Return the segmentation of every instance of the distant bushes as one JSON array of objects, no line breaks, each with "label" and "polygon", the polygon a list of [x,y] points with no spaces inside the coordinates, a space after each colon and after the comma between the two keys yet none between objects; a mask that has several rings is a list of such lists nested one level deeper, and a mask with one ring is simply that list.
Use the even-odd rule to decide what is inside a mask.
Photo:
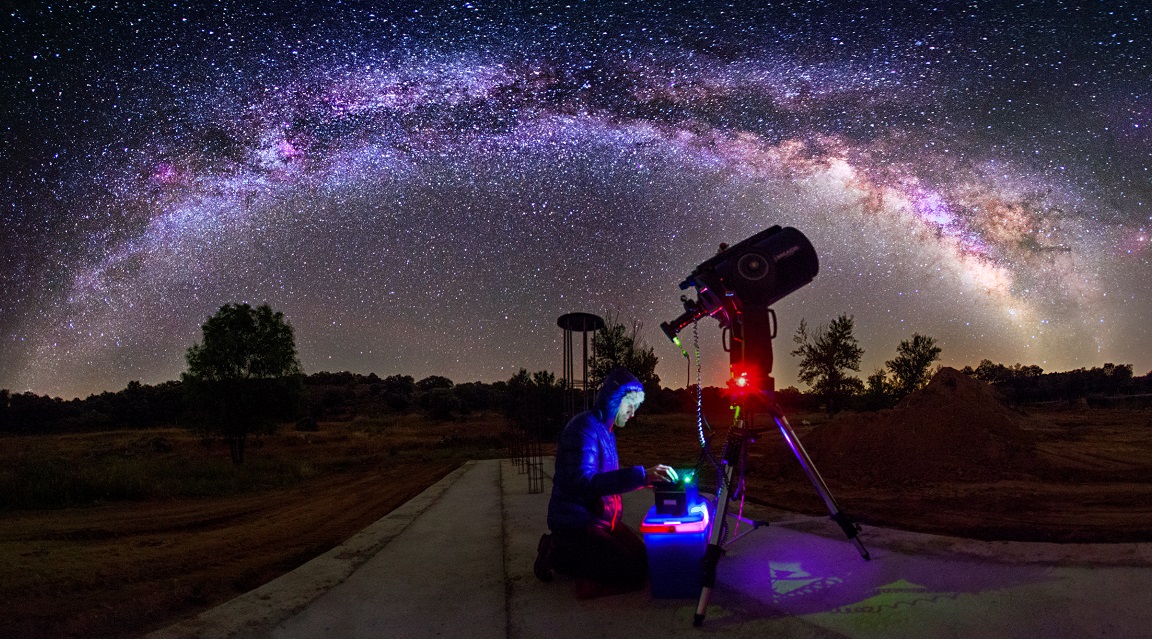
[{"label": "distant bushes", "polygon": [[1152,372],[1142,377],[1133,377],[1133,365],[1106,363],[1101,367],[1046,373],[1037,365],[1023,366],[1019,363],[1013,366],[993,363],[989,360],[983,360],[976,368],[964,367],[963,373],[993,385],[1010,400],[1016,402],[1072,401],[1082,398],[1090,399],[1107,397],[1140,395],[1152,393]]},{"label": "distant bushes", "polygon": [[454,384],[450,379],[440,376],[430,376],[418,381],[408,375],[393,375],[383,379],[373,374],[365,376],[357,374],[320,372],[305,378],[305,414],[316,420],[343,421],[351,420],[360,415],[405,414],[418,411],[435,420],[446,420],[493,408],[493,397],[501,393],[494,388],[504,383],[489,384],[479,383]]},{"label": "distant bushes", "polygon": [[179,424],[185,409],[181,383],[172,381],[152,386],[133,381],[123,390],[117,393],[107,392],[69,401],[30,393],[12,393],[7,390],[0,390],[0,432],[19,434],[41,434],[124,429],[150,428],[155,426]]},{"label": "distant bushes", "polygon": [[[511,419],[538,425],[547,435],[556,433],[564,424],[563,386],[552,373],[522,371],[507,381],[456,383],[439,375],[417,380],[410,376],[320,372],[305,377],[302,418],[310,421],[298,422],[297,430],[309,430],[320,421],[349,421],[359,416],[371,417],[419,413],[433,420],[453,420],[481,411],[499,411]],[[181,382],[175,381],[152,386],[131,382],[122,392],[109,392],[69,401],[32,394],[0,390],[0,434],[52,434],[187,425],[192,423]],[[1098,404],[1105,397],[1152,395],[1152,375],[1134,376],[1131,365],[1106,364],[1102,367],[1046,374],[1038,366],[1005,366],[985,360],[976,368],[965,367],[962,372],[996,386],[1011,402],[1071,401],[1083,398]],[[651,387],[639,415],[695,411],[696,388],[671,389]],[[787,412],[820,410],[821,399],[790,387],[778,390],[777,399]],[[883,393],[866,393],[846,399],[848,410],[875,410],[893,405],[897,398]],[[710,414],[726,411],[730,402],[720,387],[703,388],[703,409]]]},{"label": "distant bushes", "polygon": [[[299,431],[312,431],[323,421],[339,422],[418,413],[432,420],[456,420],[478,412],[495,411],[538,431],[547,439],[556,435],[566,422],[563,382],[547,370],[530,374],[523,369],[507,381],[456,383],[440,375],[417,380],[407,375],[393,375],[383,378],[373,374],[319,372],[305,377],[302,410],[293,428]],[[108,392],[70,401],[30,393],[14,394],[0,389],[0,433],[23,434],[44,434],[151,428],[194,423],[181,382],[167,382],[153,387],[135,382],[119,393]],[[673,390],[655,386],[648,389],[641,415],[695,410],[696,395],[694,388]],[[704,387],[705,411],[727,410],[729,402],[720,388]],[[794,389],[781,392],[786,408],[805,403],[805,396]]]}]

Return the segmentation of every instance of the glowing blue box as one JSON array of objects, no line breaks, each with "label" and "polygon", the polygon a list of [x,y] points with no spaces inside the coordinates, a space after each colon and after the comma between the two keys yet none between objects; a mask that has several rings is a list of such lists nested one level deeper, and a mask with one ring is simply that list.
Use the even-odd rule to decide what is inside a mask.
[{"label": "glowing blue box", "polygon": [[697,598],[700,594],[703,573],[702,561],[708,542],[711,521],[709,505],[706,501],[700,500],[690,507],[687,514],[679,516],[657,514],[657,506],[651,507],[640,527],[647,549],[651,595],[656,598]]}]

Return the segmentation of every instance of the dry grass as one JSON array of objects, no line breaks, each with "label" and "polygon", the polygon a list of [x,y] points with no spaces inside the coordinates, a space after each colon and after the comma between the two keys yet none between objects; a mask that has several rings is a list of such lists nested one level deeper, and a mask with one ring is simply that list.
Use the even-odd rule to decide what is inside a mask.
[{"label": "dry grass", "polygon": [[[430,423],[415,417],[323,424],[317,433],[285,432],[253,441],[243,470],[232,469],[224,443],[204,441],[181,429],[79,434],[51,437],[11,437],[0,440],[0,463],[7,496],[15,493],[9,485],[25,471],[49,469],[47,486],[54,475],[87,479],[86,487],[134,486],[131,492],[74,491],[65,501],[77,504],[52,509],[7,509],[0,512],[0,632],[3,637],[46,637],[139,636],[227,600],[274,578],[334,546],[396,508],[466,460],[502,456],[503,419],[479,415],[468,422]],[[61,504],[60,492],[48,491],[51,505]]]}]

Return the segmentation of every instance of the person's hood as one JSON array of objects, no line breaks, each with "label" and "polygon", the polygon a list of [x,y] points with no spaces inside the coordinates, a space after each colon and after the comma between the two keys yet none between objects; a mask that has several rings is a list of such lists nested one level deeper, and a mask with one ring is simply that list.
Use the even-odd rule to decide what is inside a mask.
[{"label": "person's hood", "polygon": [[608,373],[597,394],[594,405],[599,420],[611,428],[622,401],[629,392],[644,392],[643,386],[635,376],[625,368],[616,368]]}]

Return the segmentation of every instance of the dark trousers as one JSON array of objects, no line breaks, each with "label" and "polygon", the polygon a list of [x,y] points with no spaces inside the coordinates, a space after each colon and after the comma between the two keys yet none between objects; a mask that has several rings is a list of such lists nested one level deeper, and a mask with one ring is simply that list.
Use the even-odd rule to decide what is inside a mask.
[{"label": "dark trousers", "polygon": [[592,526],[582,529],[561,529],[552,532],[553,539],[552,566],[556,571],[578,578],[588,579],[598,583],[632,589],[643,587],[647,574],[647,556],[644,542],[636,533],[626,526],[618,523],[613,530]]}]

